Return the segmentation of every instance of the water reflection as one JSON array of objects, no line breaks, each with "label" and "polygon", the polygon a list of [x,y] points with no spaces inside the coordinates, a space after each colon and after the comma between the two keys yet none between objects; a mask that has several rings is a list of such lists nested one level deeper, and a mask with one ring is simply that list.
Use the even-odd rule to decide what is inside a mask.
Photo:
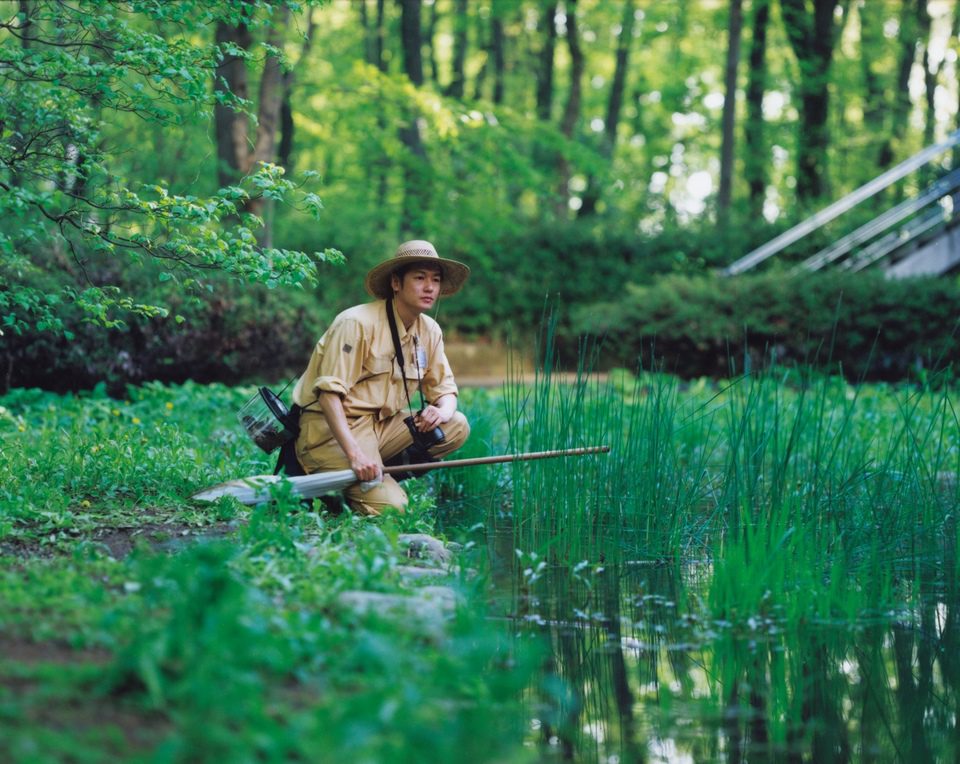
[{"label": "water reflection", "polygon": [[854,623],[801,621],[789,625],[773,617],[744,618],[735,623],[709,618],[704,603],[710,568],[652,564],[575,570],[551,568],[515,553],[502,557],[496,572],[502,614],[513,619],[521,631],[541,633],[551,645],[537,689],[531,692],[530,714],[535,720],[529,739],[559,760],[593,762],[954,762],[960,754],[960,730],[957,717],[960,664],[958,649],[958,603],[956,583],[926,582],[917,608]]}]

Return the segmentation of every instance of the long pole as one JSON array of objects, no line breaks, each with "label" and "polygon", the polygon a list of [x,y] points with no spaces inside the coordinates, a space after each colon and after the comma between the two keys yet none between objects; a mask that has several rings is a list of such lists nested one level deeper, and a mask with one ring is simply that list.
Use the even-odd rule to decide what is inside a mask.
[{"label": "long pole", "polygon": [[468,458],[407,465],[395,465],[384,467],[382,472],[389,474],[396,472],[418,471],[501,463],[583,455],[595,453],[605,453],[610,451],[610,446],[594,446],[573,449],[555,450],[483,457]]},{"label": "long pole", "polygon": [[[346,488],[358,480],[350,468],[337,471],[316,473],[286,478],[276,475],[266,475],[231,481],[217,485],[193,495],[193,499],[204,501],[213,501],[223,496],[233,496],[246,505],[269,500],[269,487],[284,478],[293,484],[293,493],[304,498],[310,498]],[[383,473],[409,471],[416,472],[455,467],[522,461],[609,452],[608,445],[573,449],[522,453],[406,465],[397,465],[384,468]]]}]

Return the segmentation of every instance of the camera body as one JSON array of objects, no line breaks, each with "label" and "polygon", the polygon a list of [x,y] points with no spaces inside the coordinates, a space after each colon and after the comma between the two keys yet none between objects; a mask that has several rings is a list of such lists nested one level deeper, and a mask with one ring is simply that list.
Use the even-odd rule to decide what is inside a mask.
[{"label": "camera body", "polygon": [[415,424],[415,415],[411,415],[403,419],[410,432],[414,443],[410,449],[424,454],[429,459],[428,449],[444,441],[445,435],[440,426],[426,432],[422,432],[418,430]]},{"label": "camera body", "polygon": [[[415,424],[415,415],[410,415],[404,419],[412,438],[412,444],[388,460],[384,461],[384,466],[391,466],[417,464],[424,464],[438,461],[438,459],[430,454],[428,449],[444,441],[445,435],[439,426],[427,432],[418,431]],[[401,471],[391,473],[395,480],[401,481],[424,474],[423,471],[416,472]]]}]

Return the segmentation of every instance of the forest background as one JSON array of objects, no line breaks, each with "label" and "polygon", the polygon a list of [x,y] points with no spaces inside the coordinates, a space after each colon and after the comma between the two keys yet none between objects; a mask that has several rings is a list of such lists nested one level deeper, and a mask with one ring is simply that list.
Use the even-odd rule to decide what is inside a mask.
[{"label": "forest background", "polygon": [[[0,388],[38,386],[58,391],[145,382],[276,380],[297,370],[334,313],[365,298],[361,276],[405,238],[425,238],[474,269],[468,289],[439,307],[447,337],[529,343],[547,307],[557,310],[559,340],[570,352],[587,332],[600,337],[602,365],[652,363],[685,375],[728,374],[765,359],[812,364],[859,377],[899,379],[943,368],[956,359],[960,290],[955,277],[889,282],[878,273],[786,275],[786,268],[847,230],[831,227],[787,250],[767,272],[723,280],[716,271],[884,170],[957,130],[957,4],[951,0],[336,0],[321,2],[107,0],[23,0],[0,3],[0,135],[0,350]],[[939,166],[919,171],[857,211],[859,223],[924,186],[957,159],[948,151]]]}]

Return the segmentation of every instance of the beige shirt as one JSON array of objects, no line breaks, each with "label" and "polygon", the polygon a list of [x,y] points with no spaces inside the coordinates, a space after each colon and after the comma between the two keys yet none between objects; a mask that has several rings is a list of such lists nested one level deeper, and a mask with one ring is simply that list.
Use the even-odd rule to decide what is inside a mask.
[{"label": "beige shirt", "polygon": [[[341,396],[345,414],[349,417],[372,415],[378,420],[386,419],[407,407],[407,400],[386,313],[386,300],[379,300],[350,308],[339,314],[317,343],[305,371],[298,380],[293,395],[293,401],[304,408],[315,402],[320,392],[335,392]],[[424,398],[429,405],[445,394],[457,394],[458,390],[443,345],[442,332],[436,320],[421,314],[407,331],[393,307],[403,356],[405,381],[411,404],[416,411],[421,407],[417,390],[418,370],[422,378]]]}]

